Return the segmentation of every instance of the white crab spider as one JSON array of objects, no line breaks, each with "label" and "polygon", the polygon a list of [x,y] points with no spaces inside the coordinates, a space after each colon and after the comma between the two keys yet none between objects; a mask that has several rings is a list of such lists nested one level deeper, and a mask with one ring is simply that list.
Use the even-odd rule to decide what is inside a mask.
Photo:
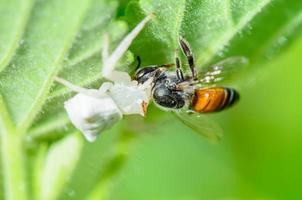
[{"label": "white crab spider", "polygon": [[78,93],[63,104],[71,121],[74,126],[81,131],[86,139],[91,142],[95,140],[98,134],[114,125],[118,121],[122,119],[123,115],[138,114],[145,116],[147,107],[151,97],[151,87],[152,79],[148,80],[144,84],[140,84],[136,81],[131,79],[128,73],[114,70],[115,66],[118,61],[126,51],[136,37],[153,15],[151,14],[144,18],[120,43],[110,56],[108,52],[108,37],[105,37],[104,45],[102,50],[103,66],[101,73],[101,75],[109,81],[103,83],[99,89],[88,89],[77,86],[59,77],[55,77],[56,81],[66,86],[72,90]]}]

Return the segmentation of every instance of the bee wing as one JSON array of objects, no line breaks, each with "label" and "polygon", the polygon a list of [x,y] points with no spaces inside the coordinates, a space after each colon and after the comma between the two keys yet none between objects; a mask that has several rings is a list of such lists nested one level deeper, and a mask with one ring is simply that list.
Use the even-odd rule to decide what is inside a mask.
[{"label": "bee wing", "polygon": [[189,112],[185,110],[177,110],[172,112],[176,115],[176,117],[186,125],[192,129],[199,134],[205,137],[211,141],[215,143],[216,143],[221,140],[222,134],[222,129],[214,122],[204,115],[194,112]]},{"label": "bee wing", "polygon": [[201,83],[207,84],[211,84],[232,79],[236,73],[240,72],[246,67],[249,62],[247,58],[242,56],[232,56],[234,57],[229,57],[215,64],[211,65],[208,67],[202,69],[198,74],[198,78]]}]

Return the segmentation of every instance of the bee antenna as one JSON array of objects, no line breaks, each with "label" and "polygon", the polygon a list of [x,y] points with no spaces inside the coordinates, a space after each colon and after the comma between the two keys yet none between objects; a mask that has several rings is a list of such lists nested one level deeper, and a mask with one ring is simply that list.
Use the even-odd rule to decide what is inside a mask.
[{"label": "bee antenna", "polygon": [[141,60],[140,56],[137,56],[137,61],[138,63],[135,70],[139,69],[139,68],[141,64]]}]

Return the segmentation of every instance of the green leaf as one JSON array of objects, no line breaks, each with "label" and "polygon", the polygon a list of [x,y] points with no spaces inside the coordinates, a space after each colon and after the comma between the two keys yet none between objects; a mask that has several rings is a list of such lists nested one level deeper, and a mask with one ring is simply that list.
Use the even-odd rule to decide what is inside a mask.
[{"label": "green leaf", "polygon": [[21,38],[26,26],[27,21],[32,7],[32,0],[9,0],[11,1],[4,0],[0,0],[0,17],[1,15],[0,32],[0,72],[5,68],[10,61],[13,56],[15,51],[18,46],[19,42],[23,43],[22,42]]},{"label": "green leaf", "polygon": [[228,49],[227,47],[226,55],[236,54],[240,54],[247,55],[253,63],[257,64],[272,59],[278,55],[297,39],[301,35],[302,31],[302,16],[301,12],[302,6],[302,2],[297,0],[291,1],[290,5],[288,1],[282,0],[274,0],[258,15],[254,18],[248,26],[243,29],[238,36],[233,38],[230,43]]},{"label": "green leaf", "polygon": [[32,121],[41,108],[46,99],[54,77],[59,70],[63,60],[71,45],[78,31],[90,1],[65,1],[63,2],[54,0],[52,1],[43,1],[37,2],[35,6],[24,36],[22,45],[19,49],[11,63],[0,75],[0,79],[1,83],[0,90],[6,102],[7,107],[11,114],[13,121],[22,129],[26,129],[32,122]]},{"label": "green leaf", "polygon": [[177,42],[179,36],[182,36],[188,40],[192,47],[198,66],[201,66],[209,62],[218,57],[224,57],[232,55],[243,55],[251,59],[252,63],[259,63],[263,61],[257,57],[271,58],[278,53],[296,37],[301,31],[301,26],[302,21],[301,16],[302,2],[298,0],[291,1],[290,5],[286,0],[261,0],[251,1],[247,0],[243,1],[233,0],[226,1],[212,0],[199,1],[195,0],[163,1],[159,0],[151,1],[134,1],[129,4],[127,11],[127,21],[134,26],[139,20],[143,14],[154,12],[156,17],[134,43],[131,49],[136,55],[140,55],[144,64],[154,64],[155,59],[159,63],[169,63],[174,62],[174,53],[179,48]]}]

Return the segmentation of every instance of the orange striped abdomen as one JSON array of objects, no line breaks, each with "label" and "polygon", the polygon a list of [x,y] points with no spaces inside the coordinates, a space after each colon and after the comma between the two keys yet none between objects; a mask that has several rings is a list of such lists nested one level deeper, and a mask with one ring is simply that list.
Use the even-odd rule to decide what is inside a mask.
[{"label": "orange striped abdomen", "polygon": [[195,90],[195,92],[192,103],[192,109],[196,112],[204,113],[221,111],[222,110],[232,105],[239,99],[239,95],[234,89],[221,87],[214,87],[210,88],[206,88],[200,89]]}]

